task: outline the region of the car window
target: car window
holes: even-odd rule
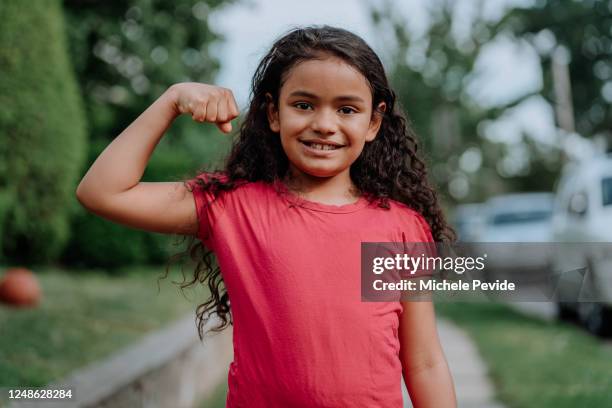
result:
[[[501,213],[495,214],[492,218],[491,223],[494,225],[501,225],[519,223],[537,222],[544,221],[550,218],[552,214],[552,212],[548,210],[532,210],[534,211],[515,212]]]
[[[603,206],[612,205],[612,177],[607,177],[609,178],[604,178],[602,181],[602,196],[603,200],[602,204]]]

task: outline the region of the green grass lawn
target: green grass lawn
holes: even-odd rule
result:
[[[440,316],[449,318],[467,331],[476,343],[480,352],[490,369],[500,399],[510,408],[536,408],[612,407],[612,345],[604,343],[571,324],[556,322],[545,322],[517,313],[505,305],[489,303],[437,303],[436,308]]]
[[[161,289],[158,294],[157,279],[164,269],[164,266],[133,268],[120,276],[111,276],[90,271],[73,271],[69,272],[53,269],[36,271],[43,290],[43,300],[36,309],[16,309],[0,305],[0,387],[17,386],[41,386],[64,376],[73,370],[113,352],[141,337],[147,332],[157,329],[174,319],[195,312],[196,302],[201,301],[206,293],[202,290],[186,292],[190,300],[186,299],[171,281],[178,278],[178,273],[160,282]]]
[[[176,318],[193,312],[197,303],[202,301],[206,293],[202,290],[188,292],[188,301],[171,281],[176,275],[161,282],[161,293],[157,293],[157,279],[164,267],[131,268],[126,274],[115,277],[89,271],[63,271],[51,269],[36,272],[45,293],[42,303],[36,309],[16,309],[0,306],[0,387],[19,386],[41,386],[64,376],[73,370],[112,353]],[[524,316],[503,305],[476,303],[436,303],[437,311],[469,332],[489,367],[500,398],[510,408],[532,408],[597,407],[612,406],[612,347],[569,324],[549,323]],[[204,406],[211,407],[224,407],[226,388],[225,379]]]

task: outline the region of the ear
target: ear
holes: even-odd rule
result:
[[[381,126],[385,110],[386,112],[386,106],[385,102],[380,102],[376,110],[373,111],[368,130],[366,137],[366,141],[370,142],[374,140]]]
[[[265,95],[267,107],[266,106],[267,115],[269,126],[272,131],[276,133],[280,132],[279,112],[277,108],[274,103],[271,93],[266,93]]]

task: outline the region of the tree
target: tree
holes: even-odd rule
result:
[[[110,142],[173,83],[184,81],[211,82],[219,66],[219,61],[211,55],[210,49],[213,43],[222,39],[209,25],[209,15],[232,0],[131,0],[123,2],[110,2],[99,0],[64,0],[64,6],[70,25],[69,33],[70,49],[84,97],[91,126],[87,168]],[[61,259],[64,263],[79,266],[114,268],[136,263],[162,263],[169,255],[172,237],[121,227],[93,215],[81,208],[74,216],[71,224],[72,236]],[[186,117],[178,117],[157,147],[147,166],[143,181],[175,181],[185,179],[204,163],[209,164],[222,156],[231,143],[231,138],[223,137]],[[113,253],[112,259],[108,257],[109,251]]]
[[[86,152],[86,129],[82,102],[68,57],[61,6],[58,1],[34,2],[25,7],[22,2],[12,0],[0,2],[0,107],[0,208],[0,229],[2,233],[2,252],[9,261],[31,263],[51,260],[57,257],[69,236],[68,219],[75,206],[74,193]]]
[[[476,79],[476,65],[484,47],[497,37],[506,35],[500,26],[483,12],[485,1],[470,2],[474,12],[461,33],[457,29],[457,13],[460,2],[448,0],[427,3],[426,12],[428,23],[421,34],[412,30],[406,15],[398,10],[398,4],[393,2],[372,3],[372,17],[377,29],[387,33],[385,41],[388,46],[385,52],[390,79],[423,144],[432,177],[445,198],[451,202],[462,201],[479,201],[491,195],[510,190],[551,190],[559,168],[557,152],[541,148],[531,141],[528,135],[517,135],[527,159],[514,175],[505,170],[503,164],[508,161],[509,154],[515,147],[493,142],[486,137],[484,130],[487,124],[501,118],[512,109],[536,93],[531,93],[497,106],[489,106],[475,99],[470,89]],[[532,173],[535,167],[540,172],[536,175]]]
[[[210,52],[211,44],[223,38],[211,29],[208,19],[212,12],[231,2],[231,0],[133,0],[118,2],[111,2],[100,0],[65,0],[64,5],[69,23],[69,37],[71,53],[86,102],[88,119],[91,124],[91,139],[111,140],[153,102],[172,83],[184,81],[210,82],[219,68],[219,62]],[[188,121],[179,120],[169,131],[169,143],[180,143],[191,129]]]
[[[612,148],[612,110],[609,106],[612,102],[612,22],[612,6],[609,1],[599,0],[574,1],[550,0],[537,0],[534,7],[513,9],[502,18],[494,27],[495,31],[509,31],[517,38],[527,41],[537,50],[544,68],[544,84],[541,94],[551,105],[555,103],[553,77],[551,65],[553,53],[560,48],[566,52],[571,82],[573,108],[575,115],[576,131],[585,137],[602,136],[608,138],[608,143]]]

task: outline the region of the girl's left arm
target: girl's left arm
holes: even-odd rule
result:
[[[454,386],[450,371],[438,337],[435,318],[434,306],[431,301],[407,301],[402,303],[403,311],[400,317],[399,335],[400,345],[400,356],[405,383],[411,398],[414,408],[456,408],[457,404]]]

